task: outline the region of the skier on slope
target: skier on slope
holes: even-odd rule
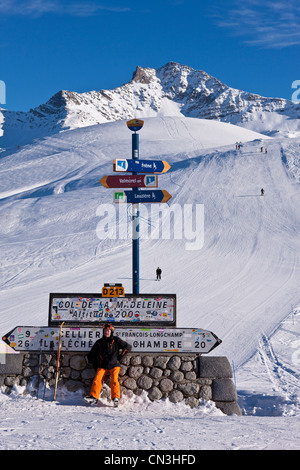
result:
[[[156,280],[161,280],[161,274],[162,272],[161,268],[158,267],[156,270]]]
[[[264,190],[262,187],[261,192],[261,196],[263,196],[265,191]]]
[[[117,407],[120,399],[120,386],[118,378],[120,369],[120,365],[119,360],[127,354],[132,348],[132,346],[120,338],[113,335],[114,327],[108,323],[103,325],[103,337],[96,341],[88,355],[88,361],[93,365],[96,370],[96,374],[91,387],[90,395],[84,398],[89,404],[97,404],[102,387],[105,375],[110,374],[111,380],[111,398],[114,402],[114,406]]]

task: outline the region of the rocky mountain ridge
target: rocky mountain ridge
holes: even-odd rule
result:
[[[24,141],[64,130],[124,119],[152,117],[161,115],[178,116],[217,120],[241,126],[259,132],[272,135],[278,131],[299,131],[300,105],[281,98],[268,98],[229,87],[203,71],[173,62],[170,62],[158,69],[137,67],[131,80],[123,85],[112,90],[104,90],[79,93],[63,90],[58,92],[45,103],[27,112],[17,112],[6,110],[0,110],[0,119],[2,115],[4,135],[1,140],[8,145],[15,138],[21,146]]]

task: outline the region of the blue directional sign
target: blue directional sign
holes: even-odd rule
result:
[[[113,168],[115,172],[130,172],[151,173],[165,173],[170,169],[170,165],[166,161],[156,160],[152,160],[116,159],[114,162],[114,168]]]
[[[114,202],[117,203],[164,203],[169,201],[172,196],[165,190],[143,190],[139,191],[114,191]]]

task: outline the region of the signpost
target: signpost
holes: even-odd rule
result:
[[[114,334],[132,344],[132,353],[174,353],[207,354],[223,342],[214,333],[198,328],[176,328],[176,294],[139,294],[139,203],[159,203],[168,202],[172,196],[165,190],[152,189],[158,186],[158,174],[167,172],[171,166],[166,162],[149,160],[139,161],[139,137],[137,133],[143,126],[143,120],[134,119],[126,123],[132,133],[132,159],[114,159],[114,172],[132,172],[132,175],[117,175],[105,176],[99,181],[105,188],[122,188],[114,193],[114,203],[133,203],[133,229],[132,246],[132,278],[133,294],[125,294],[122,284],[104,284],[101,294],[89,293],[80,294],[68,293],[50,293],[48,325],[44,327],[26,326],[17,326],[2,337],[3,341],[16,351],[48,352],[57,349],[59,359],[61,351],[72,352],[81,352],[90,351],[95,342],[103,336],[103,325],[108,322],[115,326]],[[56,375],[55,394],[57,385],[59,364],[58,359]],[[131,187],[131,191],[121,189]],[[139,172],[156,174],[139,174]]]
[[[214,333],[206,330],[193,328],[116,328],[114,334],[125,340],[132,345],[132,352],[165,353],[169,352],[176,353],[195,353],[206,354],[210,352],[222,342]],[[77,352],[82,351],[90,351],[96,340],[102,337],[102,328],[92,327],[64,327],[60,329],[59,327],[43,327],[17,326],[2,338],[4,342],[16,351],[26,351],[45,352],[53,350],[53,343],[56,350],[60,344],[61,351]]]
[[[117,203],[164,203],[169,201],[172,196],[165,190],[146,190],[137,192],[129,191],[114,191],[114,202]]]
[[[109,176],[105,176],[99,181],[103,186],[107,188],[131,188],[135,187],[146,188],[157,188],[158,184],[158,175],[137,175],[133,176],[127,175],[111,175]]]
[[[62,294],[51,293],[49,301],[49,312],[48,325],[56,326],[62,322],[66,325],[94,325],[98,326],[106,322],[110,322],[119,325],[149,326],[154,325],[167,327],[172,326],[176,326],[176,294],[124,294],[120,297],[113,295],[109,295],[112,288],[113,290],[112,294],[123,294],[118,290],[123,289],[119,286],[111,287],[105,286],[102,290],[102,295],[93,293],[77,294],[72,293]]]
[[[139,227],[139,206],[138,202],[133,204],[132,217],[132,283],[132,291],[135,295],[139,293]],[[139,134],[136,132],[141,129],[143,125],[143,121],[137,122],[134,123],[132,120],[127,123],[128,128],[133,131],[132,138],[132,155],[133,161],[137,161],[139,158]],[[135,194],[139,193],[139,187],[133,187],[131,191]],[[131,170],[133,175],[137,175],[136,170]]]
[[[102,289],[102,297],[124,297],[125,291],[124,292],[124,287],[120,284],[105,284],[103,288]]]
[[[132,159],[115,159],[113,162],[113,168],[114,172],[132,172],[131,176],[108,175],[103,177],[100,182],[105,188],[131,188],[131,191],[114,191],[114,202],[119,203],[130,203],[133,205],[132,216],[132,290],[133,294],[139,294],[139,203],[161,203],[168,202],[172,196],[165,190],[150,191],[149,188],[157,188],[158,183],[156,175],[165,173],[171,168],[167,161],[153,160],[139,160],[139,134],[136,133],[143,128],[144,121],[139,119],[133,119],[126,122],[128,129],[132,131]],[[141,175],[137,173],[153,173],[150,175]],[[140,187],[149,189],[140,191]]]
[[[121,159],[117,159],[112,163],[114,164],[113,168],[115,172],[131,172],[150,173],[154,173],[161,174],[165,173],[170,169],[170,165],[166,161],[156,160],[151,160]]]

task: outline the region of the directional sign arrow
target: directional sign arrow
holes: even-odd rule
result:
[[[132,352],[179,352],[207,354],[223,342],[213,333],[206,330],[195,328],[139,328],[137,325],[133,328],[115,328],[114,334],[128,341],[132,346]],[[59,342],[59,327],[44,327],[20,326],[13,329],[2,338],[10,347],[17,351],[47,351],[56,350]],[[103,334],[101,326],[97,328],[93,327],[62,327],[61,346],[62,351],[89,351],[97,339],[101,338]]]
[[[157,188],[158,184],[158,176],[156,175],[112,175],[108,176],[104,176],[100,181],[103,186],[107,188],[131,188],[135,187],[146,188]]]
[[[165,190],[144,190],[140,191],[114,191],[114,202],[117,203],[164,203],[169,201],[172,196]]]
[[[157,160],[156,161],[152,160],[144,160],[122,159],[116,159],[113,163],[113,170],[116,172],[129,172],[152,173],[165,173],[171,168],[169,164],[165,161]]]

